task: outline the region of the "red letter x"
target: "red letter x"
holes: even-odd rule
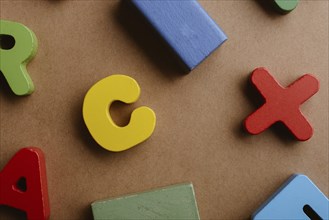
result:
[[[279,121],[285,124],[298,140],[305,141],[312,137],[313,131],[312,127],[300,111],[299,106],[316,93],[319,89],[319,82],[315,77],[309,74],[304,75],[286,88],[283,88],[270,74],[265,68],[258,68],[253,71],[251,78],[251,81],[265,99],[265,104],[245,119],[245,127],[248,132],[252,134],[259,134],[275,123]]]

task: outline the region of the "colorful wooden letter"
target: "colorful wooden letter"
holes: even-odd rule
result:
[[[284,14],[286,14],[290,12],[296,8],[298,4],[299,0],[273,0],[273,2],[278,11]]]
[[[151,136],[154,130],[156,121],[156,116],[152,109],[144,106],[136,109],[132,112],[131,119],[128,125],[124,127],[120,127],[115,124],[111,118],[109,111],[110,104],[115,101],[121,101],[127,103],[127,104],[136,102],[140,94],[140,89],[137,83],[133,78],[123,75],[113,75],[103,79],[95,84],[91,88],[86,94],[83,105],[83,117],[86,125],[96,142],[105,149],[116,152],[126,150],[144,141]]]
[[[294,175],[268,200],[253,214],[252,219],[255,220],[268,220],[279,219],[300,220],[304,219],[319,220],[329,220],[329,201],[326,197],[307,176],[298,174]]]
[[[26,95],[31,94],[34,90],[34,86],[32,81],[26,69],[27,63],[35,56],[37,49],[37,39],[34,33],[30,29],[23,25],[15,22],[0,20],[0,70],[4,75],[7,81],[13,92],[17,95]],[[10,47],[6,47],[6,40],[12,39]]]
[[[138,219],[149,220],[166,220],[170,219],[175,220],[200,220],[192,184],[184,184],[182,185],[177,185],[138,194],[125,196],[124,197],[101,201],[99,201],[92,203],[92,211],[95,220],[101,220],[105,219],[110,220],[134,220]]]
[[[40,149],[33,147],[24,148],[17,152],[0,173],[0,205],[5,205],[25,211],[29,220],[44,220],[48,219],[50,214],[48,196],[46,172],[44,155]],[[20,182],[21,182],[26,186],[20,187]]]
[[[188,70],[192,70],[194,68],[212,52],[224,42],[227,38],[223,32],[204,10],[197,1],[193,0],[185,1],[179,1],[163,0],[159,1],[137,0],[132,0],[132,2],[168,44],[178,56]]]
[[[247,118],[244,123],[247,131],[252,134],[259,134],[275,123],[280,121],[285,124],[298,140],[303,141],[308,140],[313,135],[313,129],[301,112],[299,108],[302,103],[303,103],[316,93],[319,89],[319,82],[314,76],[307,74],[301,77],[286,88],[283,88],[270,74],[265,68],[258,68],[251,74],[251,81],[265,99],[265,104],[249,116]]]

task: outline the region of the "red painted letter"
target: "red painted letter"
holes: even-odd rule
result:
[[[316,93],[319,89],[319,82],[315,77],[309,74],[304,75],[286,88],[283,88],[270,74],[265,68],[258,68],[252,72],[251,81],[265,99],[265,103],[245,120],[245,127],[248,132],[252,134],[259,134],[276,122],[281,122],[287,126],[287,127],[298,140],[304,141],[310,139],[313,133],[313,129],[310,124],[299,109],[300,105],[303,103]]]
[[[43,153],[40,149],[33,147],[24,148],[17,152],[0,173],[0,205],[5,205],[25,211],[29,220],[45,220],[49,218],[49,205],[47,183],[46,176],[45,161]],[[27,186],[22,189],[19,185],[20,180],[25,180]]]

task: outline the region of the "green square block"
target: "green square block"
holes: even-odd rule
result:
[[[107,200],[97,201],[91,204],[93,215],[95,220],[144,220],[150,219],[165,220],[169,219],[182,220],[200,220],[194,192],[193,185],[191,184],[180,184],[141,193]]]

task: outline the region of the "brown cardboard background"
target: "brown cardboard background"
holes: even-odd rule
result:
[[[28,0],[18,1],[0,0],[1,19],[16,21],[26,25],[36,33],[39,43],[38,53],[27,68],[37,88],[30,97],[17,97],[13,95],[2,77],[0,83],[0,170],[17,151],[25,146],[39,146],[46,156],[49,193],[52,219],[92,219],[90,203],[97,200],[189,181],[194,184],[201,219],[246,219],[293,173],[303,173],[309,176],[328,197],[329,190],[328,109],[328,1],[301,1],[296,10],[284,17],[262,7],[258,1],[199,1],[210,15],[223,29],[230,39],[217,50],[197,68],[187,75],[182,74],[167,50],[144,23],[133,15],[129,10],[118,1],[76,1],[62,0],[32,1]],[[142,90],[141,98],[133,106],[115,105],[112,112],[117,121],[127,121],[131,110],[137,106],[147,105],[157,113],[157,123],[155,131],[149,140],[130,150],[120,153],[111,153],[104,150],[95,143],[89,134],[82,119],[81,108],[85,93],[97,81],[109,75],[118,73],[129,75],[136,79]],[[251,136],[242,131],[241,125],[246,116],[256,109],[254,93],[247,85],[251,70],[260,66],[266,66],[282,85],[287,85],[305,73],[313,73],[320,81],[320,91],[302,106],[302,110],[314,127],[314,135],[308,142],[297,142],[277,126],[257,136]],[[0,219],[16,219],[24,215],[2,206],[0,212]]]

